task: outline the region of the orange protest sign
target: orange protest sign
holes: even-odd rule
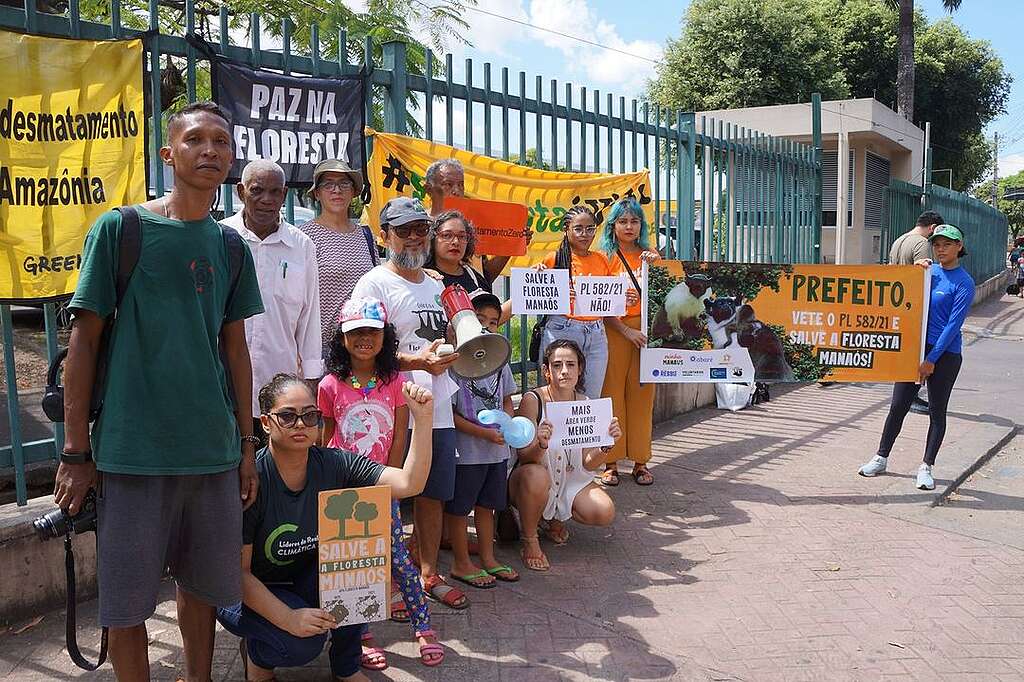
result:
[[[476,232],[476,240],[475,253],[480,255],[499,256],[524,256],[527,250],[526,227],[529,216],[528,208],[524,205],[515,203],[458,197],[445,197],[443,205],[443,210],[459,210],[473,225]]]
[[[388,617],[389,582],[391,574],[391,493],[389,485],[320,492],[318,499],[319,561],[318,565],[320,605],[334,616],[340,626],[383,620]]]

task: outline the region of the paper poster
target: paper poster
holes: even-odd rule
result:
[[[666,354],[654,358],[649,349],[682,351],[674,355],[677,381],[707,381],[689,359],[692,351],[722,350],[734,360],[747,351],[756,381],[773,382],[887,382],[916,381],[923,352],[923,341],[927,315],[928,272],[917,266],[860,265],[812,265],[660,261],[647,269],[648,315],[648,348],[642,351],[648,371],[659,370],[659,379],[649,374],[641,381],[668,381],[663,371],[674,371],[665,362]],[[693,355],[711,367],[721,368],[730,365],[698,354]]]
[[[476,235],[475,254],[494,256],[521,256],[527,253],[527,233],[528,209],[524,204],[459,197],[444,197],[443,210],[459,210],[473,225]]]
[[[511,268],[510,291],[513,314],[538,315],[570,315],[570,294],[569,271],[560,269],[549,269],[538,271],[531,268]]]
[[[321,608],[331,613],[341,626],[388,619],[389,585],[391,573],[391,486],[374,486],[320,492],[318,497],[319,517],[319,588]]]
[[[609,432],[612,416],[612,402],[610,398],[592,400],[556,402],[545,402],[545,418],[552,424],[553,430],[549,447],[558,449],[599,447],[613,445],[614,441]]]
[[[626,309],[626,292],[629,287],[628,278],[617,276],[581,276],[574,278],[575,294],[575,315],[594,317],[621,317],[625,315]]]

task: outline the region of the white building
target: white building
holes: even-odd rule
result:
[[[889,223],[887,191],[891,178],[921,184],[924,162],[924,132],[886,106],[871,98],[823,101],[821,123],[823,154],[823,200],[822,261],[828,263],[875,263],[879,261],[882,230]],[[696,112],[696,126],[700,130],[702,116],[728,122],[773,136],[786,138],[808,145],[812,144],[812,115],[810,103]],[[897,235],[909,229],[913,225],[897,225],[891,227]],[[847,164],[839,167],[838,158],[847,158]],[[847,211],[838,211],[837,207],[845,204]]]

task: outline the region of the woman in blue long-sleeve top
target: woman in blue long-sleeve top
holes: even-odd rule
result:
[[[946,414],[949,398],[962,363],[962,338],[961,329],[974,298],[975,284],[972,278],[960,265],[960,259],[966,255],[961,231],[953,225],[938,225],[930,238],[936,262],[921,260],[916,263],[931,270],[931,285],[925,358],[919,368],[920,380],[916,382],[897,383],[894,387],[892,400],[877,454],[858,471],[861,475],[871,477],[885,472],[889,453],[902,428],[903,422],[921,383],[927,382],[930,422],[923,461],[917,474],[916,485],[919,489],[932,490],[935,486],[931,470],[946,430]]]

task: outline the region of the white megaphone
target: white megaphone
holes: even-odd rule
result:
[[[509,361],[511,354],[511,347],[504,335],[488,333],[479,322],[468,293],[462,286],[456,284],[448,287],[441,293],[441,302],[455,334],[456,344],[455,351],[461,356],[452,364],[452,371],[458,376],[468,380],[474,380],[487,377],[499,371]]]

